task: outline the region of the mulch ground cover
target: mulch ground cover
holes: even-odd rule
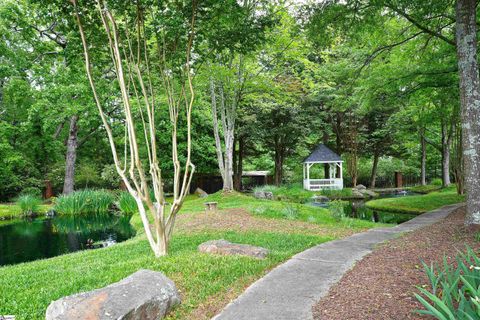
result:
[[[444,255],[449,263],[453,263],[458,252],[465,250],[467,244],[478,252],[480,248],[480,243],[475,240],[473,232],[467,231],[463,225],[465,214],[465,209],[461,208],[452,213],[445,219],[431,226],[422,228],[380,245],[374,251],[359,262],[336,284],[331,289],[328,294],[313,307],[314,320],[376,319],[432,319],[428,317],[419,315],[413,311],[423,308],[413,295],[418,292],[417,286],[429,284],[421,262],[432,263],[442,263]]]

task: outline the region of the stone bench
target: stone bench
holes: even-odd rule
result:
[[[218,203],[219,202],[206,202],[205,205],[205,213],[209,213],[209,212],[213,213],[217,213]]]

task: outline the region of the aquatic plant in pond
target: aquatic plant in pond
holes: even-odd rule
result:
[[[29,215],[38,212],[40,204],[42,202],[40,198],[34,195],[27,194],[23,195],[22,195],[17,199],[16,203],[24,215]]]
[[[114,202],[114,196],[110,192],[103,190],[80,190],[67,195],[63,195],[56,199],[54,207],[54,210],[61,214],[71,214],[69,215],[96,213],[100,214],[109,212]]]
[[[122,192],[118,195],[116,203],[116,205],[121,212],[125,214],[133,214],[138,212],[138,207],[136,202],[134,198],[127,192]]]

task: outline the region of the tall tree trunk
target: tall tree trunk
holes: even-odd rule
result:
[[[66,164],[63,190],[63,194],[67,195],[73,192],[74,190],[75,170],[75,166],[77,154],[78,140],[78,127],[77,125],[79,116],[75,115],[71,117],[70,122],[69,133],[67,141]]]
[[[426,185],[426,143],[424,135],[424,127],[423,129],[422,127],[420,136],[421,154],[421,185],[424,186]]]
[[[467,213],[465,221],[465,225],[480,225],[480,117],[480,83],[477,59],[476,16],[476,0],[458,0],[456,8],[456,38],[458,61],[460,84],[460,96],[463,134],[463,149],[465,168],[465,185],[467,192]]]
[[[376,151],[374,154],[372,169],[371,173],[371,177],[370,188],[375,188],[377,172],[378,165],[379,159],[379,155]]]
[[[234,189],[241,192],[242,186],[243,164],[244,151],[245,147],[245,138],[244,136],[240,136],[238,140],[238,149],[237,153],[235,170],[234,179]]]
[[[451,184],[450,177],[450,150],[451,138],[450,134],[451,134],[448,130],[446,120],[442,119],[441,129],[442,135],[442,149],[441,147],[442,155],[442,186],[445,187],[449,186]]]
[[[274,182],[276,186],[280,186],[282,182],[283,176],[283,158],[284,154],[282,144],[279,140],[280,139],[276,139],[275,144],[275,167]]]

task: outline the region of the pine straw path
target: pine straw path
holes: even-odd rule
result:
[[[422,260],[428,264],[437,262],[441,263],[445,254],[449,262],[453,262],[458,251],[464,251],[467,244],[478,251],[480,247],[480,243],[474,240],[474,233],[468,232],[463,225],[465,214],[465,208],[460,208],[441,221],[433,225],[419,229],[381,245],[355,265],[353,269],[347,272],[339,282],[331,288],[328,294],[313,307],[314,320],[327,320],[370,319],[375,320],[386,319],[393,320],[416,319],[431,319],[430,317],[420,316],[412,311],[422,308],[421,304],[415,300],[416,285],[427,285],[428,281],[423,271]]]
[[[208,231],[232,231],[241,232],[256,231],[278,233],[290,233],[325,236],[332,236],[338,238],[342,238],[365,230],[359,229],[352,230],[348,228],[331,226],[323,227],[317,224],[293,220],[266,218],[255,216],[245,210],[240,208],[223,210],[216,213],[210,213],[198,212],[178,215],[176,221],[176,232],[186,232],[190,233]]]

